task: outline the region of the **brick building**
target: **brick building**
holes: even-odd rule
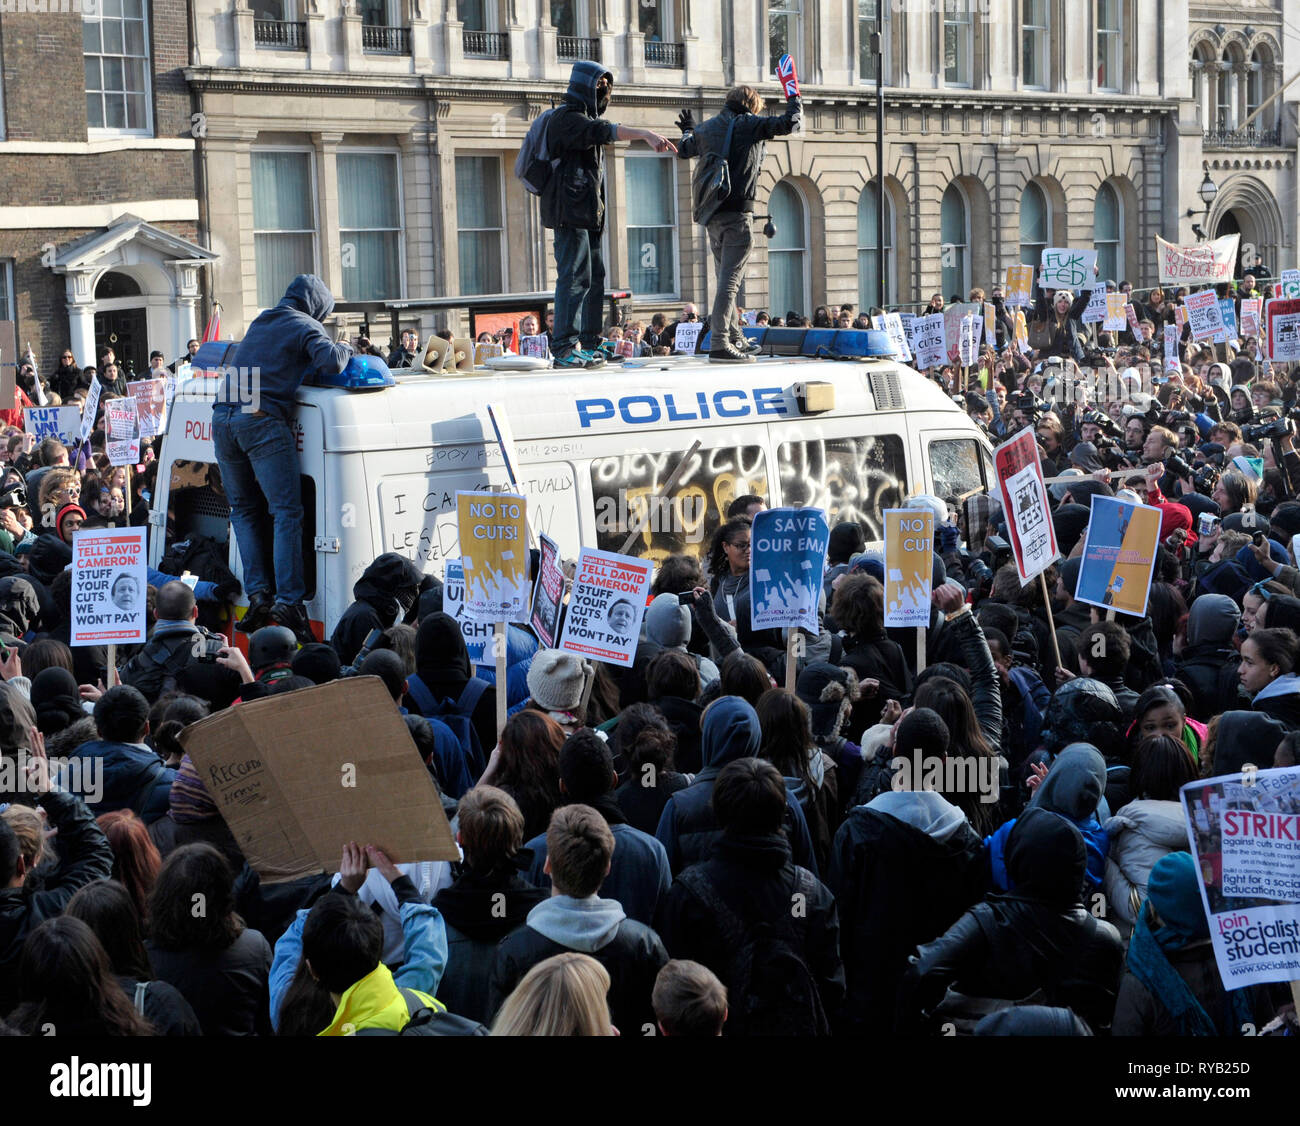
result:
[[[182,72],[189,60],[190,22],[185,0],[91,0],[42,4],[53,11],[36,11],[20,1],[0,7],[0,72],[4,81],[0,131],[0,320],[12,320],[20,348],[30,341],[44,370],[57,365],[59,352],[70,345],[80,364],[94,363],[96,346],[112,342],[119,358],[142,373],[154,347],[175,358],[200,322],[204,267],[216,257],[205,248],[195,183],[195,143],[191,133],[191,95]]]

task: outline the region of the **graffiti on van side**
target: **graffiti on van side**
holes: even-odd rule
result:
[[[901,438],[894,435],[814,439],[782,443],[778,446],[778,468],[781,484],[782,503],[786,505],[802,504],[825,509],[831,525],[848,520],[861,523],[867,540],[883,539],[883,510],[898,507],[907,494],[905,457]]]
[[[768,496],[768,471],[764,452],[761,446],[734,445],[702,449],[692,456],[670,494],[658,500],[659,492],[684,455],[683,450],[657,452],[635,451],[623,455],[592,459],[590,468],[595,506],[595,524],[598,546],[605,550],[619,550],[631,529],[644,519],[644,527],[629,553],[658,562],[674,553],[704,557],[710,539],[733,499],[749,494]]]

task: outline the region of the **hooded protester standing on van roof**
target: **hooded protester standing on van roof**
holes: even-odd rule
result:
[[[596,62],[581,60],[574,62],[567,91],[547,124],[546,139],[549,156],[556,164],[541,194],[541,216],[544,227],[553,228],[557,271],[552,348],[556,367],[578,368],[599,367],[604,361],[601,352],[605,273],[600,241],[606,217],[603,147],[618,140],[642,140],[658,153],[676,153],[676,147],[666,138],[649,130],[620,125],[602,119],[612,94],[614,74]]]
[[[316,275],[300,274],[291,281],[280,303],[255,318],[230,361],[213,407],[213,441],[223,483],[231,506],[231,521],[240,550],[250,608],[236,628],[249,635],[270,622],[290,627],[303,645],[315,640],[303,601],[306,595],[302,545],[303,508],[300,493],[300,469],[295,437],[290,426],[298,387],[311,372],[342,373],[352,355],[350,344],[332,341],[321,323],[333,310],[334,298],[326,284]],[[273,550],[268,553],[261,532],[262,510],[269,510],[274,525]]]

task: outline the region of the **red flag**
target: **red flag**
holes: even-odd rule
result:
[[[202,339],[202,343],[220,340],[221,320],[220,312],[221,308],[219,303],[215,303],[213,311],[208,322]]]
[[[794,61],[789,54],[782,54],[778,60],[776,66],[776,74],[782,85],[786,98],[799,97],[798,80]]]

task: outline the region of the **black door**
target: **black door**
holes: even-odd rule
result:
[[[132,371],[138,379],[148,370],[148,346],[146,312],[143,307],[96,313],[94,324],[97,361],[99,349],[105,346],[112,347],[120,370],[125,374]]]

